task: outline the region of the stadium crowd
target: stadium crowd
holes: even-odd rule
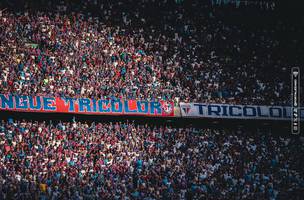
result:
[[[212,6],[215,1],[151,0],[104,1],[100,0],[54,0],[28,1],[21,10],[10,1],[0,1],[0,93],[4,94],[104,98],[117,98],[155,100],[161,99],[188,102],[208,102],[240,104],[290,105],[290,69],[304,64],[303,19],[299,19],[299,24],[287,22],[277,16],[275,9],[265,10],[243,8],[240,4],[237,8]],[[45,200],[68,199],[76,200],[89,199],[259,199],[301,199],[304,192],[304,138],[276,136],[266,131],[258,131],[253,134],[241,129],[234,130],[162,126],[142,125],[131,122],[86,123],[82,122],[41,122],[26,120],[21,121],[11,119],[0,121],[0,199],[38,199]]]
[[[36,9],[30,5],[21,11],[0,10],[0,92],[27,95],[42,95],[99,98],[119,98],[152,100],[163,99],[187,102],[205,102],[278,105],[289,104],[290,95],[290,68],[303,64],[303,27],[276,19],[276,11],[267,11],[253,10],[261,16],[254,15],[255,22],[251,23],[247,9],[214,8],[204,1],[182,1],[178,3],[169,0],[155,1],[138,0],[118,1],[81,1],[43,1],[46,7],[41,6]],[[290,37],[284,37],[287,32]]]
[[[164,126],[139,125],[132,122],[85,123],[77,122],[67,122],[53,123],[9,120],[0,122],[0,199],[147,199],[278,199],[301,199],[304,191],[303,159],[304,155],[304,141],[294,138],[288,138],[281,136],[274,136],[266,132],[247,133],[240,129],[232,131],[212,129],[176,128]]]

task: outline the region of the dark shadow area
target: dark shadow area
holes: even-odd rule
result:
[[[73,114],[51,113],[38,113],[22,112],[18,112],[0,111],[0,118],[6,120],[10,118],[17,120],[38,121],[44,121],[47,123],[57,123],[61,121],[64,122],[70,122],[74,120],[81,122],[90,122],[88,123],[97,122],[121,122],[134,121],[135,124],[147,124],[153,126],[168,126],[185,128],[187,127],[204,128],[229,129],[233,130],[238,129],[253,131],[253,132],[258,129],[261,130],[270,130],[274,134],[281,134],[285,135],[291,134],[290,129],[291,125],[290,121],[286,121],[256,120],[243,120],[229,119],[191,118],[163,117],[154,117],[132,116],[122,116],[100,115],[77,115]]]

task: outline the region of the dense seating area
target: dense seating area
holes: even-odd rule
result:
[[[304,188],[303,164],[304,148],[303,140],[272,135],[266,132],[249,133],[243,130],[206,129],[184,128],[177,128],[166,126],[139,125],[132,122],[95,123],[67,122],[55,123],[20,121],[10,119],[0,123],[0,199],[170,199],[300,199]]]
[[[285,131],[287,121],[282,117],[287,109],[278,106],[291,105],[291,68],[304,65],[304,17],[292,21],[283,17],[276,10],[277,4],[266,0],[259,6],[255,6],[253,1],[246,6],[238,0],[232,6],[231,1],[173,0],[126,0],[122,1],[88,0],[27,0],[2,0],[0,4],[0,95],[11,94],[8,98],[1,99],[0,134],[0,199],[75,200],[108,199],[134,200],[178,199],[182,200],[203,199],[215,200],[222,199],[286,199],[299,200],[304,198],[304,138],[289,134],[278,134],[279,127],[271,127],[271,119],[282,124],[281,132]],[[76,98],[144,100],[143,104],[133,101],[124,108],[124,112],[102,112],[120,105],[107,103],[106,108],[100,102],[97,113],[96,100],[82,99],[75,103],[76,109],[69,110],[67,101],[58,104],[50,98],[44,98],[43,105],[29,96],[68,97]],[[189,104],[179,108],[180,102],[237,104],[245,107],[231,105],[228,118],[228,105],[220,106],[214,104],[213,108],[223,108],[223,113],[219,114],[221,110],[207,110],[215,115],[214,119],[195,111]],[[243,105],[275,105],[261,114],[261,109]],[[263,124],[263,128],[248,126],[250,119],[254,119],[256,124]],[[188,112],[191,108],[194,114],[181,116],[180,111]],[[220,120],[227,120],[228,127],[219,125]],[[54,114],[59,117],[49,121],[44,119]],[[74,118],[77,113],[83,113],[81,120]],[[153,113],[154,105],[158,105],[159,113]],[[158,116],[163,125],[153,123]],[[243,120],[241,126],[235,126],[237,120]],[[150,114],[146,109],[153,100]],[[179,120],[187,121],[187,125],[178,124]],[[168,117],[170,112],[180,118]],[[298,119],[297,124],[292,128],[301,128]],[[27,98],[14,98],[24,94]],[[134,117],[139,121],[126,121]],[[204,125],[198,127],[199,119]],[[69,98],[70,107],[74,101]],[[299,93],[303,94],[302,86]]]
[[[118,98],[156,100],[161,99],[188,102],[205,102],[278,105],[290,105],[290,67],[299,67],[303,63],[303,31],[301,24],[291,24],[277,17],[276,11],[261,11],[257,9],[231,9],[218,7],[214,8],[209,4],[202,1],[180,2],[166,0],[160,1],[130,1],[102,1],[54,1],[42,1],[42,5],[30,4],[21,11],[7,10],[1,11],[0,36],[0,92],[29,95],[43,95],[98,98]],[[250,24],[252,18],[257,20]],[[290,37],[284,37],[288,33]]]

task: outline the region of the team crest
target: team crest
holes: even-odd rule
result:
[[[172,112],[173,108],[171,103],[167,102],[163,102],[162,105],[162,110],[166,113],[168,114]]]
[[[191,108],[191,106],[189,105],[183,105],[182,110],[187,114],[188,114]]]

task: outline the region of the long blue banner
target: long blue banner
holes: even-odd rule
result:
[[[76,113],[80,114],[103,115],[105,114],[110,115],[133,115],[156,116],[174,116],[174,106],[173,102],[167,101],[152,101],[154,102],[146,101],[135,100],[113,99],[101,99],[77,98],[50,97],[34,96],[35,97],[27,96],[22,96],[8,95],[0,94],[0,110],[18,111],[29,112],[43,112],[66,113]]]

